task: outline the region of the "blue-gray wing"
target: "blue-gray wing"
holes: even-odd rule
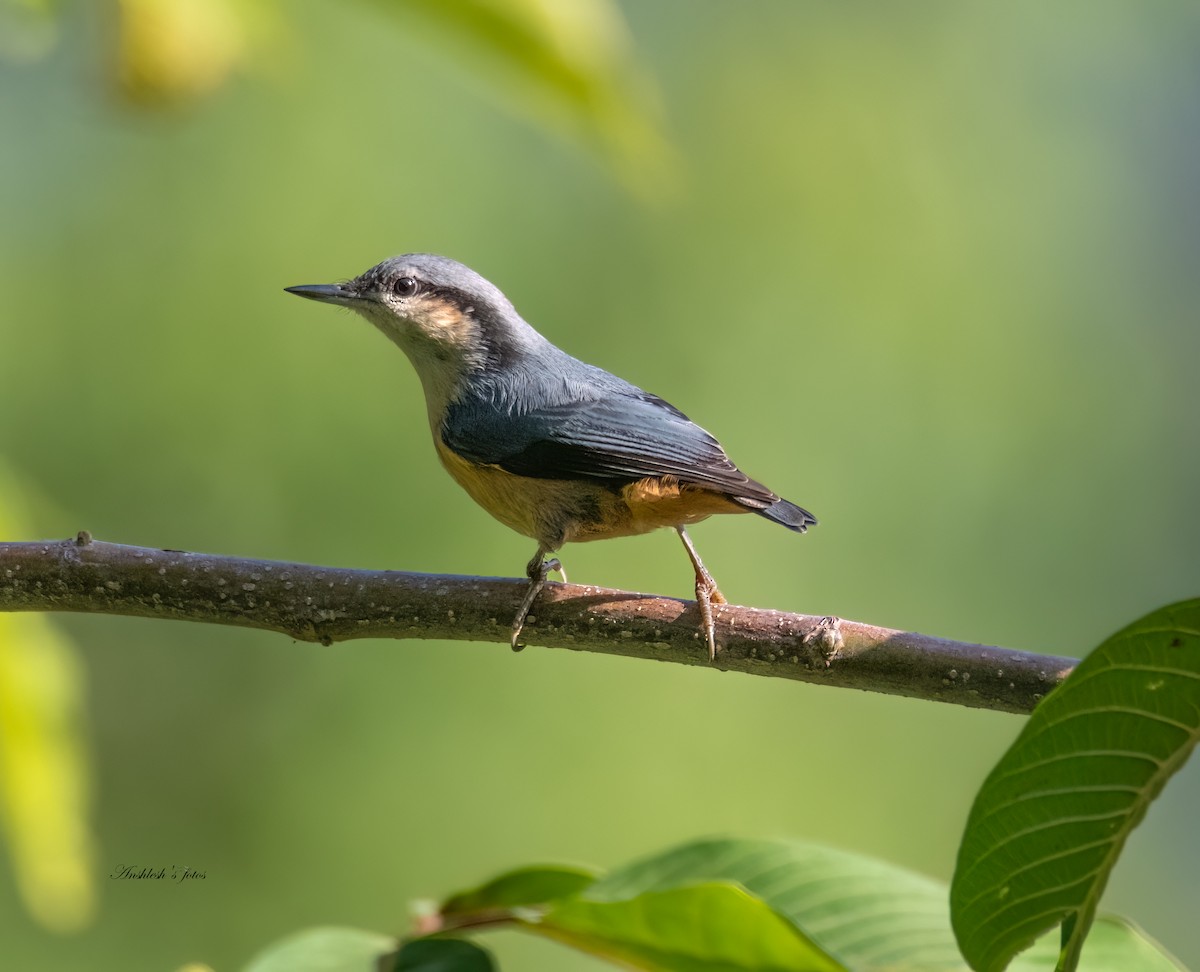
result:
[[[544,479],[584,479],[620,485],[649,477],[673,476],[683,483],[708,487],[757,508],[775,503],[779,497],[738,470],[713,437],[664,400],[623,382],[611,388],[585,386],[565,401],[521,411],[505,399],[469,398],[451,405],[442,428],[444,445],[470,461],[497,466],[515,474]]]

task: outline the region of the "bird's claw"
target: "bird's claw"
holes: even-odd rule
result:
[[[701,616],[701,629],[705,637],[708,649],[710,663],[715,661],[716,647],[714,615],[712,605],[728,603],[726,599],[717,587],[714,580],[709,576],[704,578],[697,577],[695,590],[697,602]]]
[[[546,583],[549,573],[558,572],[565,584],[567,577],[558,557],[543,561],[541,552],[528,565],[527,572],[530,583],[518,612],[513,622],[510,643],[511,650],[519,653],[526,645],[519,640],[524,626],[534,602]]]
[[[714,579],[704,566],[698,555],[683,525],[675,527],[683,543],[695,570],[695,590],[697,603],[701,614],[701,629],[705,636],[709,654],[710,663],[715,661],[716,649],[715,626],[712,604],[727,604],[726,598],[720,592]]]

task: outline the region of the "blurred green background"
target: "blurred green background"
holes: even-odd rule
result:
[[[0,68],[0,451],[27,487],[37,537],[63,537],[85,527],[104,540],[360,567],[519,576],[532,545],[478,511],[437,466],[416,379],[403,355],[360,319],[296,301],[282,286],[347,278],[391,254],[426,249],[459,258],[495,281],[555,343],[673,401],[720,438],[741,466],[822,519],[803,539],[751,517],[713,520],[692,535],[731,601],[847,618],[1015,648],[1079,655],[1140,614],[1200,590],[1199,282],[1200,14],[1187,2],[729,3],[675,0],[625,4],[629,115],[591,103],[592,133],[511,80],[481,45],[409,5],[299,1],[273,12],[254,4],[254,47],[210,94],[148,109],[115,87],[118,23],[105,5],[69,4],[45,33],[29,29]],[[172,970],[191,960],[234,970],[273,938],[315,923],[404,931],[410,899],[440,895],[517,863],[560,859],[609,866],[695,835],[797,836],[858,850],[947,879],[973,791],[1022,724],[1013,716],[606,657],[478,644],[364,641],[325,648],[242,630],[84,616],[58,618],[84,656],[99,900],[95,922],[73,936],[54,935],[28,917],[0,855],[0,938],[12,969]],[[1185,768],[1132,839],[1104,901],[1198,966],[1196,817],[1200,777]],[[571,580],[690,597],[691,571],[675,537],[664,533],[565,550]],[[598,963],[509,933],[488,938],[507,969],[598,970]],[[177,865],[208,874],[184,885],[106,879],[115,867]]]

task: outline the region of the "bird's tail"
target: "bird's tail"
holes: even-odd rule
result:
[[[808,511],[784,499],[780,499],[766,507],[754,510],[757,514],[797,532],[804,533],[809,526],[816,525],[818,521],[815,516]]]

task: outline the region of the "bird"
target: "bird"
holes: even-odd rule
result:
[[[817,523],[816,517],[741,472],[715,438],[667,401],[558,348],[524,320],[501,290],[467,266],[445,256],[412,253],[389,258],[344,283],[284,287],[289,294],[355,310],[404,351],[420,379],[436,453],[449,475],[495,519],[538,544],[525,572],[529,582],[511,630],[510,647],[520,651],[525,622],[551,571],[567,577],[557,553],[564,544],[636,535],[664,527],[677,531],[693,567],[701,630],[712,663],[717,650],[713,605],[727,603],[689,538],[687,527],[716,514],[754,513],[800,534]]]

